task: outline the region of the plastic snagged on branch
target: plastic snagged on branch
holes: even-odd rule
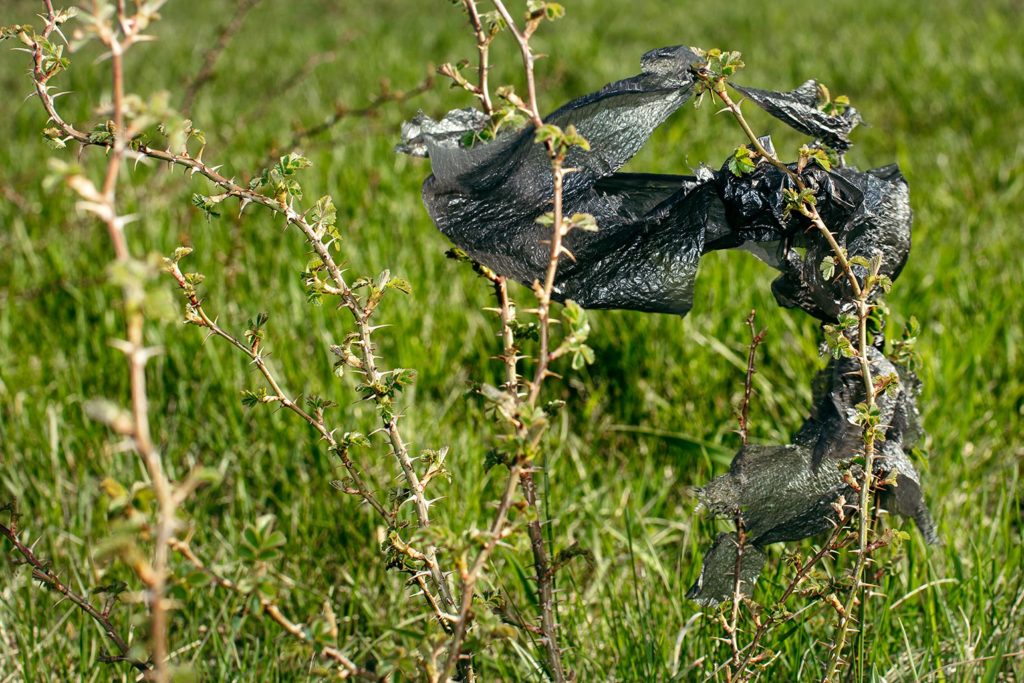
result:
[[[560,300],[572,299],[585,308],[627,309],[685,315],[691,309],[700,256],[714,250],[744,248],[781,273],[771,286],[779,305],[799,308],[824,321],[837,321],[843,302],[853,298],[847,279],[822,265],[833,249],[805,216],[786,210],[783,190],[796,188],[789,175],[758,158],[751,172],[737,175],[725,163],[718,172],[701,165],[694,176],[619,173],[663,121],[691,98],[697,85],[695,69],[704,66],[704,58],[682,46],[654,50],[642,56],[642,72],[566,104],[544,120],[564,129],[571,124],[589,141],[590,151],[572,147],[565,161],[564,214],[589,213],[597,220],[597,232],[569,231],[563,242],[574,258],[560,258],[553,295]],[[551,163],[532,126],[478,142],[491,120],[476,110],[463,108],[435,121],[421,113],[403,126],[400,152],[430,158],[433,174],[423,183],[423,200],[437,227],[468,255],[498,273],[528,284],[543,279],[549,260],[549,226],[537,222],[551,208],[553,192]],[[833,504],[842,496],[853,499],[843,471],[859,476],[857,465],[849,462],[863,442],[862,428],[849,422],[848,414],[864,397],[858,367],[850,360],[833,361],[818,377],[812,414],[789,446],[745,446],[734,459],[730,472],[700,490],[701,501],[714,513],[741,519],[748,539],[740,564],[742,590],[748,596],[764,562],[763,545],[799,539],[831,529],[837,517]],[[800,172],[803,183],[814,192],[817,211],[850,258],[881,259],[880,275],[896,280],[910,251],[911,214],[907,184],[895,165],[863,172],[847,166],[828,170],[811,162]],[[876,475],[891,482],[882,497],[889,511],[913,517],[929,542],[936,541],[934,526],[923,501],[918,476],[906,453],[920,433],[915,402],[917,379],[904,372],[895,393],[877,397],[883,424],[890,425],[875,462]],[[841,154],[850,148],[849,134],[861,117],[844,103],[819,102],[819,84],[810,80],[789,93],[734,86],[769,114]],[[706,556],[700,577],[687,596],[711,605],[733,594],[737,561],[736,535],[722,533]],[[876,377],[898,370],[873,348],[870,359]],[[867,269],[854,265],[854,274],[863,282]],[[772,151],[767,136],[760,144]]]
[[[752,173],[738,177],[724,167],[718,172],[702,167],[695,176],[618,173],[666,118],[690,99],[697,83],[693,68],[704,60],[686,47],[669,47],[649,52],[642,58],[642,73],[570,102],[544,120],[565,129],[571,123],[589,141],[591,151],[572,148],[564,165],[577,170],[565,176],[564,214],[592,213],[599,227],[597,232],[571,231],[563,242],[575,258],[561,257],[555,287],[556,299],[572,299],[585,308],[611,308],[682,314],[690,311],[700,256],[716,249],[745,248],[782,273],[772,287],[780,305],[800,308],[825,321],[837,318],[840,300],[849,297],[848,284],[840,278],[824,278],[820,264],[831,248],[804,216],[786,213],[782,190],[793,186],[790,178],[768,163],[758,163]],[[433,173],[423,185],[423,198],[431,216],[443,233],[476,260],[501,274],[528,284],[543,278],[548,261],[548,228],[536,220],[550,210],[553,189],[551,165],[543,147],[535,143],[533,125],[469,147],[463,146],[489,124],[486,115],[467,109],[451,112],[438,123],[421,114],[403,127],[402,152],[430,158]],[[882,257],[883,274],[895,280],[909,253],[911,214],[906,184],[895,165],[863,173],[849,167],[827,171],[811,163],[801,177],[815,192],[819,212],[850,256]],[[750,99],[784,122],[842,151],[850,147],[847,135],[860,118],[852,108],[831,116],[813,106],[817,83],[810,81],[791,93],[744,89]]]
[[[858,360],[834,360],[814,379],[815,394],[811,414],[790,445],[747,446],[740,450],[727,473],[698,490],[699,499],[713,514],[733,519],[739,516],[746,535],[741,572],[743,595],[749,595],[765,558],[761,547],[775,542],[794,541],[831,530],[838,521],[837,501],[854,502],[858,494],[847,484],[847,471],[856,482],[862,475],[861,467],[851,460],[863,444],[862,428],[851,421],[856,406],[865,398]],[[888,511],[913,518],[928,544],[938,542],[935,526],[924,501],[918,475],[908,455],[922,434],[916,403],[918,381],[912,373],[900,370],[878,351],[869,346],[869,358],[874,378],[892,374],[900,378],[889,391],[876,396],[880,424],[889,425],[874,460],[874,474],[885,483],[879,502]],[[736,534],[721,534],[705,558],[700,576],[686,596],[702,604],[715,605],[733,594],[738,543]]]

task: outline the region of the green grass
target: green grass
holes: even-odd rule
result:
[[[1017,680],[1024,668],[1024,554],[1021,549],[1024,273],[1020,254],[1024,183],[1024,73],[1019,2],[862,2],[607,3],[567,2],[568,19],[541,32],[541,90],[545,110],[635,71],[641,52],[677,43],[742,50],[748,66],[739,81],[783,90],[814,76],[851,97],[871,125],[858,131],[851,162],[865,168],[899,161],[909,181],[915,213],[914,251],[890,298],[897,325],[913,314],[924,324],[921,410],[929,433],[923,482],[945,546],[925,548],[917,534],[895,554],[870,607],[862,680]],[[770,271],[743,253],[718,254],[705,259],[693,313],[685,319],[610,311],[591,314],[597,363],[551,390],[569,403],[545,451],[551,532],[559,548],[576,539],[595,556],[561,575],[560,612],[569,663],[583,681],[692,680],[723,655],[718,624],[683,597],[717,528],[696,506],[690,489],[726,469],[737,444],[733,407],[741,389],[746,315],[753,306],[770,333],[761,353],[751,438],[780,443],[797,429],[807,409],[819,331],[806,314],[779,309],[770,297]],[[0,501],[19,499],[26,534],[71,584],[85,589],[129,572],[94,556],[93,547],[108,533],[102,479],[144,480],[138,459],[82,413],[87,398],[127,396],[126,365],[107,341],[122,334],[118,292],[104,277],[112,253],[100,226],[75,210],[70,190],[40,186],[52,155],[39,135],[46,118],[30,92],[27,54],[3,51],[0,66],[0,317]],[[421,603],[382,562],[374,516],[328,485],[337,468],[309,430],[286,414],[242,408],[238,392],[259,382],[241,355],[181,324],[153,324],[148,339],[166,349],[149,367],[154,431],[172,476],[181,477],[197,462],[222,470],[224,481],[193,496],[184,507],[198,553],[234,576],[240,531],[261,514],[275,514],[288,542],[277,571],[292,580],[281,602],[299,620],[317,614],[327,599],[339,617],[340,644],[359,663],[417,648],[426,625]],[[418,197],[428,165],[393,154],[399,122],[419,108],[436,115],[469,101],[441,84],[426,95],[367,120],[348,120],[303,147],[315,166],[306,173],[306,195],[334,194],[352,274],[390,271],[413,282],[414,294],[385,303],[379,351],[389,367],[416,367],[420,379],[403,400],[405,429],[417,448],[451,447],[452,481],[435,507],[435,519],[459,532],[486,523],[501,475],[482,466],[495,430],[467,389],[470,381],[500,381],[489,287],[442,255],[448,245],[428,219]],[[473,57],[472,39],[449,3],[342,3],[263,0],[223,56],[218,77],[201,95],[191,115],[208,136],[207,159],[240,176],[257,168],[270,147],[286,143],[292,124],[314,125],[338,103],[365,103],[383,76],[397,89],[417,84],[428,64]],[[135,253],[168,252],[183,242],[195,247],[189,267],[205,273],[209,308],[237,333],[258,310],[269,311],[271,360],[291,392],[319,393],[339,401],[342,428],[372,430],[375,416],[356,400],[352,379],[334,380],[327,345],[345,336],[347,316],[307,305],[299,276],[307,252],[300,235],[263,211],[206,223],[188,200],[209,185],[166,168],[140,168],[127,176],[122,210],[144,216],[128,234]],[[104,637],[76,608],[33,586],[25,569],[4,565],[0,572],[0,681],[129,679],[123,667],[96,664]],[[205,681],[288,681],[313,679],[307,654],[271,624],[244,613],[243,600],[207,588],[191,591],[173,618],[172,645]],[[179,96],[232,3],[176,1],[153,30],[161,40],[129,51],[128,90],[145,94],[165,88]],[[741,140],[740,131],[710,109],[684,109],[661,129],[629,169],[672,173],[705,161],[716,167]],[[779,652],[765,680],[811,680],[822,671],[832,614],[818,606],[769,641]],[[109,90],[94,48],[78,56],[60,84],[75,93],[59,100],[67,119],[86,125]],[[538,680],[526,639],[496,645],[479,660],[482,680]],[[502,553],[493,589],[519,596],[529,592],[524,542]],[[786,576],[778,546],[756,592],[761,601],[780,593]],[[376,482],[395,476],[382,442],[361,455]],[[37,3],[15,0],[0,9],[0,24],[32,22]],[[313,54],[338,53],[292,89],[278,90]],[[793,149],[799,138],[753,112],[754,128],[773,132],[778,149]],[[145,614],[136,604],[118,607],[118,625],[138,638]],[[495,83],[513,79],[518,69],[510,44],[496,53]],[[94,173],[104,161],[94,148],[82,160]]]

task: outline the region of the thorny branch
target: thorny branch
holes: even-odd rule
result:
[[[747,535],[743,523],[742,514],[737,514],[735,518],[737,552],[733,570],[734,578],[730,619],[725,626],[732,652],[732,658],[733,666],[738,668],[741,652],[738,641],[740,608],[743,600],[742,562],[747,539]],[[732,671],[727,669],[727,682],[732,680]],[[750,319],[752,324],[753,314]]]
[[[95,608],[88,599],[72,590],[52,569],[49,563],[42,560],[35,554],[32,548],[24,544],[19,537],[18,516],[13,503],[2,507],[9,509],[11,514],[10,526],[0,523],[0,536],[6,537],[16,550],[32,568],[32,578],[44,584],[64,596],[95,621],[117,649],[119,654],[108,659],[126,662],[139,671],[149,671],[151,667],[150,663],[133,658],[130,654],[130,647],[126,640],[120,635],[110,619],[110,610],[112,602],[105,606],[102,611]]]
[[[853,610],[859,599],[862,601],[866,585],[863,580],[864,570],[870,556],[869,537],[871,514],[871,502],[874,489],[874,470],[876,426],[868,423],[864,428],[863,477],[859,483],[858,528],[858,550],[853,573],[854,584],[839,612],[838,631],[823,680],[832,682],[843,660],[843,652],[849,635],[852,630]],[[877,279],[876,272],[869,272],[862,285],[854,271],[849,258],[819,214],[813,202],[800,198],[798,208],[801,214],[810,220],[832,249],[834,258],[849,283],[857,316],[856,353],[861,366],[861,373],[865,391],[865,405],[870,412],[876,406],[876,389],[868,356],[867,324],[872,308],[870,298],[874,292]],[[800,175],[764,148],[744,117],[738,104],[731,99],[722,80],[712,81],[706,73],[700,73],[701,78],[710,85],[715,95],[719,97],[736,120],[758,154],[789,177],[800,191],[802,197],[807,188]]]
[[[526,525],[533,555],[541,614],[543,641],[548,661],[549,674],[556,683],[566,680],[557,633],[558,628],[555,611],[554,578],[550,569],[551,564],[541,525],[542,515],[533,474],[532,460],[538,449],[544,430],[531,429],[516,417],[516,436],[525,449],[516,454],[510,466],[509,478],[499,511],[492,527],[491,538],[478,557],[481,568],[498,539],[517,478],[527,503],[534,511],[533,519]],[[545,140],[544,144],[552,163],[553,184],[553,209],[549,261],[543,283],[535,282],[533,289],[538,301],[537,309],[540,344],[534,376],[524,396],[519,392],[518,358],[510,325],[512,314],[504,279],[494,278],[502,326],[503,352],[502,357],[506,370],[506,389],[518,411],[524,406],[532,409],[537,405],[544,380],[549,376],[548,366],[552,358],[550,347],[550,306],[559,259],[564,251],[562,239],[566,231],[563,218],[562,203],[565,152],[551,140]],[[535,56],[528,42],[544,18],[543,11],[528,16],[524,29],[520,29],[502,0],[494,0],[494,5],[519,46],[528,92],[528,103],[515,102],[539,131],[543,123],[537,101],[534,66]],[[480,53],[480,99],[486,97],[486,53],[489,43],[479,25],[479,17],[473,2],[465,2]],[[476,581],[476,571],[466,574],[471,587]],[[471,604],[464,596],[464,614],[468,615]],[[446,671],[452,664],[450,651]]]
[[[744,656],[737,662],[735,657],[728,659],[705,677],[705,681],[713,680],[719,671],[732,669],[728,674],[734,683],[739,683],[750,679],[752,673],[747,669],[750,665],[760,662],[762,657],[759,647],[761,641],[772,629],[791,621],[802,612],[798,611],[781,617],[771,613],[755,620],[756,628],[752,641],[738,650]],[[840,539],[848,519],[843,511],[846,506],[844,500],[837,503],[840,515],[839,520],[828,538],[819,550],[807,560],[800,563],[796,573],[787,585],[782,595],[776,602],[776,606],[782,609],[815,567],[826,557],[840,549],[844,544]]]
[[[748,443],[749,410],[752,393],[753,377],[756,371],[755,364],[757,347],[762,343],[767,333],[766,328],[757,333],[755,325],[756,310],[752,310],[745,322],[750,329],[751,339],[749,345],[743,397],[738,417],[741,442],[745,447]]]
[[[350,458],[348,445],[340,442],[335,435],[336,430],[326,424],[322,411],[308,412],[286,395],[256,344],[247,345],[221,327],[207,314],[194,289],[187,280],[177,263],[171,262],[167,264],[168,272],[184,292],[188,303],[189,322],[209,330],[210,334],[224,340],[247,356],[265,379],[271,393],[262,400],[266,402],[276,402],[313,427],[328,444],[330,451],[338,455],[355,487],[353,493],[362,499],[390,524],[394,523],[394,515],[382,504],[365,483],[359,470]]]
[[[155,680],[161,683],[169,680],[168,659],[168,622],[165,592],[168,569],[167,541],[174,531],[176,503],[171,483],[165,474],[160,456],[150,436],[145,365],[159,350],[145,347],[144,334],[144,313],[130,285],[124,285],[126,338],[112,343],[126,355],[129,366],[131,393],[131,423],[126,435],[130,437],[148,472],[158,506],[154,551],[151,566],[137,568],[138,576],[149,588],[150,638]],[[141,12],[129,17],[123,2],[117,2],[113,22],[95,21],[93,25],[99,39],[108,49],[111,62],[112,108],[112,137],[108,144],[110,149],[103,185],[99,190],[86,178],[77,175],[68,179],[72,187],[82,198],[80,206],[98,217],[105,225],[114,249],[116,262],[128,268],[134,262],[123,230],[129,218],[117,215],[116,191],[122,163],[128,155],[129,138],[126,127],[123,64],[123,52],[134,43],[149,39],[141,31],[147,23]],[[42,43],[33,37],[28,40],[33,57],[33,74],[36,90],[52,118],[54,113],[47,80],[61,70],[59,65],[48,66]],[[45,0],[46,23],[41,36],[45,42],[56,29],[61,19],[50,0]]]
[[[326,287],[327,293],[339,297],[342,307],[351,313],[357,329],[357,341],[352,345],[358,348],[362,372],[366,380],[365,385],[373,390],[372,399],[379,404],[387,398],[384,392],[384,372],[378,367],[371,336],[375,328],[370,322],[373,306],[363,304],[349,285],[329,249],[305,215],[294,209],[290,202],[270,197],[243,186],[218,172],[219,166],[210,166],[198,156],[192,157],[186,149],[180,153],[156,149],[144,144],[125,145],[124,134],[116,137],[113,143],[91,137],[66,122],[57,111],[47,82],[58,70],[44,71],[42,67],[42,48],[35,44],[36,64],[34,75],[36,92],[51,120],[65,138],[86,146],[115,147],[119,158],[153,159],[182,167],[205,177],[224,191],[218,198],[237,197],[244,206],[250,203],[262,205],[284,216],[287,222],[298,227],[322,263],[332,283]],[[423,485],[415,469],[399,427],[397,415],[390,414],[382,418],[382,427],[387,436],[393,455],[398,462],[408,483],[419,526],[425,529],[430,527],[429,506]],[[431,545],[422,553],[444,613],[450,613],[454,608],[455,602],[445,576],[437,561],[435,548]]]
[[[35,88],[45,110],[65,141],[108,148],[111,153],[104,193],[97,204],[108,208],[104,213],[120,260],[129,258],[119,220],[113,212],[113,188],[121,162],[129,158],[139,160],[150,158],[181,167],[205,177],[225,191],[218,199],[237,197],[244,205],[257,203],[283,215],[288,223],[298,226],[322,263],[332,283],[324,291],[341,299],[341,307],[348,309],[356,323],[360,366],[373,400],[382,407],[387,399],[383,371],[378,368],[371,337],[375,328],[369,323],[375,304],[361,302],[344,278],[342,271],[312,224],[287,201],[258,193],[224,176],[201,159],[201,153],[191,157],[186,148],[180,154],[138,143],[124,126],[120,54],[136,37],[130,31],[120,43],[112,33],[105,37],[114,57],[115,89],[113,140],[89,136],[65,121],[56,110],[49,81],[61,68],[44,68],[43,48],[39,41],[31,41],[35,64],[33,72]],[[137,427],[135,433],[137,446],[149,469],[161,506],[161,519],[166,521],[158,530],[153,570],[145,578],[153,596],[153,655],[158,668],[156,680],[166,680],[166,619],[162,597],[166,579],[167,541],[172,533],[174,495],[161,470],[150,440],[145,415],[144,375],[141,369],[149,351],[141,348],[141,314],[129,319],[129,339],[126,349],[132,362],[133,396]],[[224,331],[198,307],[195,311],[198,321],[239,349],[248,352],[274,392],[274,398],[318,429],[342,460],[361,497],[388,520],[392,515],[371,495],[348,456],[347,449],[338,444],[320,416],[309,415],[284,394],[261,359],[253,351]],[[392,453],[403,471],[420,528],[430,528],[429,503],[425,495],[426,481],[420,480],[398,425],[398,415],[382,409],[382,431],[386,432]],[[455,602],[433,545],[416,554],[425,566],[437,595],[436,599],[420,576],[417,581],[444,627],[448,628]],[[57,24],[57,15],[47,1],[49,24],[42,35],[45,40]],[[368,109],[399,98],[399,94],[388,94]],[[117,17],[120,26],[138,26],[122,14]]]
[[[477,5],[476,0],[462,0],[475,35],[478,53],[478,80],[474,93],[479,97],[485,114],[492,115],[494,110],[491,98],[488,80],[489,74],[489,48],[494,36],[489,34],[483,27]]]

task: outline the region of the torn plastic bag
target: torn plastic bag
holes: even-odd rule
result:
[[[851,145],[849,134],[862,120],[856,109],[847,106],[841,114],[829,114],[819,108],[819,84],[814,80],[808,80],[793,91],[782,93],[741,86],[734,83],[733,87],[774,117],[784,122],[792,128],[810,136],[841,153],[847,152]]]
[[[852,421],[856,405],[865,399],[858,360],[846,359],[831,362],[815,379],[815,394],[811,414],[790,445],[748,445],[739,451],[728,472],[697,491],[701,504],[717,516],[741,520],[747,538],[741,576],[747,596],[758,576],[763,547],[772,543],[798,540],[831,530],[838,521],[836,506],[844,499],[853,503],[857,494],[848,484],[845,474],[848,470],[854,479],[861,477],[860,467],[852,462],[863,450],[862,430]],[[913,518],[927,543],[938,543],[935,526],[923,499],[919,477],[908,454],[921,433],[916,406],[917,380],[910,372],[901,371],[873,347],[868,351],[874,378],[895,374],[900,378],[893,391],[877,395],[880,424],[888,425],[884,441],[879,441],[873,471],[880,481],[895,481],[883,489],[880,505],[891,512]],[[705,557],[700,577],[686,596],[702,604],[713,605],[732,596],[738,544],[736,534],[722,534]]]
[[[597,219],[598,232],[572,231],[564,241],[573,258],[562,256],[556,278],[554,297],[574,300],[585,308],[613,308],[682,314],[690,311],[700,256],[716,249],[746,248],[782,272],[772,287],[779,304],[801,308],[822,320],[834,320],[848,286],[841,278],[824,279],[819,264],[831,248],[803,216],[785,216],[781,190],[792,182],[768,163],[760,163],[752,174],[738,178],[725,168],[717,172],[703,168],[694,176],[619,173],[661,123],[691,97],[703,59],[683,46],[650,51],[642,58],[642,73],[570,102],[544,120],[564,128],[571,123],[590,142],[591,152],[573,148],[565,163],[577,171],[566,175],[563,202],[566,214],[589,213]],[[475,259],[500,273],[528,284],[543,278],[549,260],[549,228],[535,222],[550,209],[553,189],[550,162],[543,147],[535,143],[533,126],[503,134],[492,142],[466,147],[462,144],[487,125],[486,117],[472,110],[456,110],[437,123],[421,114],[405,125],[399,151],[430,158],[433,174],[424,182],[423,198],[431,216],[443,233]],[[804,171],[803,180],[816,191],[818,210],[850,255],[882,255],[884,274],[896,278],[910,248],[910,212],[907,188],[895,167],[863,173],[849,167],[831,172],[813,166]],[[788,124],[845,150],[849,145],[846,135],[859,118],[852,110],[830,117],[811,105],[811,86],[807,84],[790,93],[745,89],[749,97]],[[805,248],[802,258],[792,247]]]

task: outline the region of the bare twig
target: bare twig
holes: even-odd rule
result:
[[[342,103],[336,104],[333,112],[318,124],[305,128],[296,129],[292,136],[284,146],[269,150],[265,163],[271,163],[277,159],[279,150],[287,150],[296,149],[309,139],[323,134],[347,118],[373,118],[383,106],[390,103],[402,103],[430,90],[434,84],[433,74],[428,74],[422,81],[410,90],[391,90],[387,83],[382,83],[381,91],[362,107],[354,108]]]
[[[203,61],[201,68],[187,86],[181,109],[184,114],[188,114],[200,90],[214,78],[217,61],[232,39],[241,28],[249,13],[261,0],[239,0],[230,19],[218,30],[217,37],[204,54]]]
[[[344,674],[341,678],[355,677],[363,680],[376,681],[383,680],[377,674],[357,665],[336,647],[322,645],[314,641],[303,628],[301,624],[295,622],[286,616],[278,604],[264,595],[259,595],[260,609],[292,637],[313,649],[320,657],[334,662],[342,668]],[[214,585],[245,597],[250,595],[234,582],[222,576],[203,563],[194,552],[187,541],[171,538],[168,542],[169,547],[180,554],[197,570],[207,575]]]
[[[752,393],[752,382],[755,372],[756,348],[763,340],[768,330],[756,331],[755,324],[756,310],[752,310],[746,321],[750,330],[751,338],[749,345],[743,397],[739,414],[739,431],[742,445],[746,446],[748,442],[749,414],[750,401]]]

